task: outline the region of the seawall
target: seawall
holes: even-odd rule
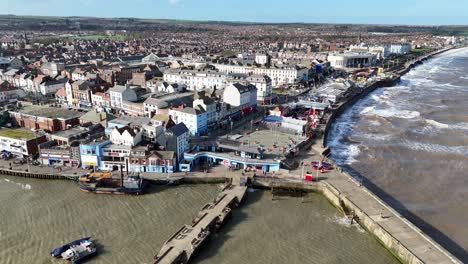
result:
[[[361,226],[368,230],[373,235],[402,262],[407,263],[463,263],[455,257],[403,216],[383,201],[376,195],[346,172],[341,172],[341,167],[329,180],[325,180],[322,184],[321,192],[337,207],[342,209],[346,213],[352,213]],[[320,141],[321,147],[326,148],[331,127],[336,120],[349,108],[362,98],[379,88],[393,86],[399,83],[401,76],[431,57],[451,49],[451,48],[435,52],[421,58],[405,65],[402,69],[393,73],[395,76],[385,81],[378,81],[362,89],[360,93],[355,94],[333,109],[332,114],[328,117],[323,137]],[[319,153],[322,150],[317,143],[316,148]],[[336,164],[332,164],[336,167],[339,168]]]
[[[336,120],[342,114],[349,108],[351,107],[358,101],[379,88],[387,87],[391,87],[396,85],[401,81],[401,76],[407,73],[416,66],[421,65],[425,61],[432,57],[447,51],[454,49],[455,48],[448,48],[441,50],[437,51],[422,57],[409,63],[405,64],[403,68],[397,71],[391,73],[393,76],[383,80],[379,80],[373,83],[366,86],[359,92],[354,94],[350,97],[346,99],[346,101],[342,102],[332,109],[332,114],[327,118],[322,140],[322,146],[325,147],[327,146],[327,142],[329,135],[330,129],[332,125]]]

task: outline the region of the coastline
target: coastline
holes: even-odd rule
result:
[[[409,64],[406,64],[404,68],[396,72],[394,72],[395,76],[388,80],[380,81],[375,82],[367,86],[359,93],[352,96],[333,109],[332,114],[327,118],[326,125],[321,142],[318,142],[312,147],[319,153],[327,148],[327,143],[331,126],[336,120],[340,116],[357,102],[372,92],[380,88],[395,86],[399,83],[401,76],[407,73],[417,66],[422,64],[426,60],[445,52],[464,47],[454,47],[437,51],[423,57]],[[370,187],[375,186],[370,183],[365,184],[349,174],[346,168],[339,166],[330,160],[333,165],[340,170],[339,174],[345,177],[348,181],[352,182],[379,204],[384,207],[394,216],[398,218],[408,227],[413,231],[422,237],[424,241],[434,248],[447,258],[447,261],[441,262],[442,260],[431,262],[432,263],[463,263],[443,247],[431,237],[430,237],[414,224],[376,195],[375,191],[371,190]],[[379,225],[377,221],[372,219],[369,215],[365,215],[368,219],[366,221],[358,221],[362,226],[371,233],[375,235],[384,246],[401,261],[407,263],[429,263],[422,260],[418,255],[409,248],[395,248],[394,246],[400,244],[400,241],[388,231],[388,236],[384,235],[379,231],[373,230],[368,227]],[[350,209],[355,209],[360,210],[359,206],[357,206],[350,201],[346,201]],[[336,189],[333,197],[329,197],[325,194],[330,201],[334,198],[341,196],[340,191]],[[340,206],[341,201],[335,202]],[[394,241],[385,241],[387,238]],[[361,179],[365,178],[359,174]],[[330,189],[335,189],[333,185]],[[366,223],[369,219],[371,222]],[[364,214],[366,210],[362,210]]]
[[[438,261],[442,258],[437,258],[433,263],[462,263],[399,213],[384,202],[375,194],[356,180],[346,172],[335,172],[345,179],[349,189],[345,189],[330,180],[326,180],[310,183],[288,179],[277,181],[271,179],[259,180],[253,183],[255,187],[263,187],[269,189],[280,188],[299,189],[319,192],[323,195],[337,208],[356,221],[370,233],[374,235],[384,247],[388,249],[396,258],[405,263],[432,263],[421,257],[421,253],[417,252],[396,236],[394,232],[383,224],[376,216],[380,212],[370,211],[349,197],[351,192],[355,193],[359,192],[362,197],[369,198],[380,207],[385,208],[387,217],[399,220],[399,228],[405,229],[404,233],[412,232],[423,239],[419,242],[424,244],[425,250],[427,245],[439,254],[449,261]],[[334,108],[332,114],[328,117],[322,139],[318,139],[314,148],[319,154],[326,145],[329,131],[332,124],[345,111],[366,95],[380,88],[393,86],[398,84],[402,75],[431,57],[453,49],[451,48],[429,54],[410,64],[406,65],[404,69],[395,73],[391,78],[374,82],[362,89],[359,93],[355,94]],[[34,171],[14,170],[0,168],[0,173],[6,175],[44,179],[64,179],[75,180],[80,174],[68,175],[64,172],[51,173],[42,173],[32,167]],[[179,177],[176,183],[217,183],[227,179],[226,177],[212,176],[198,177]],[[156,183],[167,184],[169,180],[159,179],[149,180]],[[422,247],[418,244],[415,248]]]

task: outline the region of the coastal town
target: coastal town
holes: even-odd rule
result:
[[[404,73],[431,56],[466,45],[467,38],[458,36],[436,36],[427,32],[393,33],[376,33],[368,31],[351,31],[332,25],[319,29],[314,26],[302,26],[205,24],[197,26],[156,24],[158,31],[142,31],[137,24],[127,31],[109,22],[108,29],[90,30],[80,22],[42,19],[38,29],[32,24],[24,24],[31,29],[19,31],[10,23],[0,34],[0,129],[2,174],[54,179],[65,178],[77,181],[82,191],[98,193],[143,194],[146,181],[170,184],[185,181],[230,179],[233,184],[243,186],[257,177],[257,184],[269,188],[282,181],[291,189],[302,183],[306,189],[322,191],[331,201],[338,192],[336,203],[351,220],[366,219],[365,214],[360,215],[359,201],[348,202],[337,190],[343,182],[340,170],[329,158],[331,150],[326,147],[327,130],[344,105],[349,104],[378,87],[394,85]],[[192,224],[184,227],[169,239],[154,259],[155,263],[185,263],[209,234],[209,228],[222,223],[233,207],[242,201],[246,190],[229,185],[213,203],[206,206]],[[421,255],[411,249],[413,241],[418,249],[417,237],[402,246],[403,236],[389,246],[402,261],[413,263],[457,263],[456,259],[425,236],[421,235],[434,253]],[[397,216],[383,229],[396,230],[407,223]],[[362,183],[349,178],[343,188],[359,189]],[[398,215],[393,209],[381,205],[378,199],[379,212]],[[316,184],[321,178],[333,178],[322,187]],[[367,195],[355,195],[367,207]]]
[[[172,33],[170,37],[121,40],[114,36],[119,32],[109,31],[107,37],[96,39],[71,38],[41,45],[44,39],[31,32],[3,32],[1,37],[0,66],[2,117],[2,150],[5,156],[15,155],[18,163],[29,163],[39,166],[82,168],[92,171],[119,171],[166,174],[200,171],[207,172],[218,167],[273,174],[299,166],[293,159],[301,145],[309,139],[320,136],[324,128],[324,118],[335,105],[371,82],[390,77],[394,70],[421,55],[461,42],[461,38],[451,37],[444,38],[425,35],[392,34],[386,35],[352,34],[343,41],[338,37],[333,44],[323,39],[300,39],[289,41],[265,41],[239,42],[243,35],[257,27],[225,27],[219,30],[236,32],[218,43],[198,41],[204,33]],[[53,35],[60,39],[65,33],[52,31],[41,35]],[[77,31],[89,35],[96,33]]]

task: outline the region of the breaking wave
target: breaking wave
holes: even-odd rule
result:
[[[6,178],[4,178],[3,181],[5,181],[7,183],[16,185],[22,189],[25,190],[31,190],[32,188],[33,187],[29,184],[25,184],[18,182],[16,182]],[[1,183],[1,179],[0,181]]]
[[[468,146],[450,146],[430,143],[426,143],[410,141],[405,141],[399,145],[402,147],[405,147],[413,150],[422,151],[433,153],[451,154],[468,156]]]

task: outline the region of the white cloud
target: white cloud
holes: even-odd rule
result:
[[[179,4],[178,3],[182,0],[169,0],[169,3],[173,5]]]

